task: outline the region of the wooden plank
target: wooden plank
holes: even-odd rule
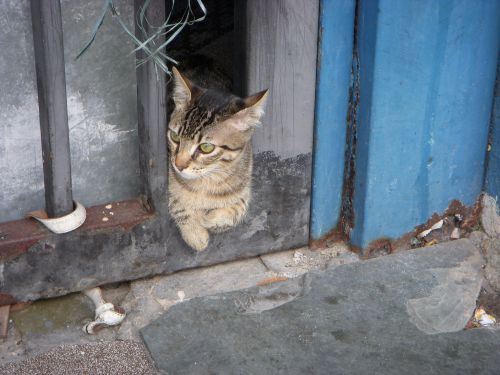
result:
[[[166,103],[166,74],[160,69],[155,67],[154,62],[150,61],[137,68],[137,94],[139,153],[139,162],[141,173],[142,194],[144,195],[147,208],[155,211],[162,217],[167,215],[166,193],[167,189],[167,163],[166,126],[167,122]],[[159,25],[164,22],[165,14],[165,2],[161,0],[152,0],[146,12],[149,23],[144,25],[147,33],[152,33],[151,25]],[[134,6],[135,20],[144,0],[134,0]],[[144,40],[143,35],[136,22],[136,34],[140,40]],[[138,60],[143,59],[145,54],[139,50],[136,55]],[[159,45],[164,38],[161,37],[157,39]]]
[[[60,2],[52,0],[31,0],[31,9],[37,82],[44,176],[46,210],[49,217],[60,217],[72,212],[73,208],[68,120],[67,109],[65,71],[61,11]]]
[[[270,92],[262,127],[254,133],[254,152],[271,151],[283,157],[289,157],[312,152],[315,96],[319,6],[319,0],[250,0],[237,3],[236,19],[241,19],[242,3],[246,13],[244,30],[235,29],[244,35],[235,36],[240,42],[244,38],[243,44],[245,48],[244,58],[238,53],[240,65],[244,67],[245,73],[242,88],[246,95],[268,88]]]

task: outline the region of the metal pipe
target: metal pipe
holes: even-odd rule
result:
[[[43,162],[46,210],[49,217],[58,217],[63,216],[73,211],[73,205],[69,137],[67,108],[64,54],[61,9],[60,2],[52,0],[31,0],[31,9],[37,82]]]

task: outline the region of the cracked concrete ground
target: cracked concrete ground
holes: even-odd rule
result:
[[[30,361],[35,358],[53,358],[53,356],[43,357],[45,353],[60,347],[61,355],[75,345],[85,345],[90,348],[108,343],[125,341],[138,346],[137,353],[144,349],[139,330],[153,321],[174,305],[193,298],[234,291],[298,276],[312,270],[323,270],[358,261],[358,256],[349,251],[343,243],[337,243],[333,247],[320,251],[313,252],[306,248],[296,249],[208,267],[183,271],[168,275],[154,277],[116,285],[102,287],[105,300],[125,308],[127,316],[121,326],[105,329],[93,336],[85,334],[81,329],[84,324],[93,318],[93,303],[80,292],[59,298],[38,301],[23,310],[11,313],[7,339],[0,343],[0,374],[15,367],[1,367],[10,362]],[[81,350],[89,357],[90,350]],[[133,362],[135,357],[128,358]]]
[[[141,331],[146,344],[162,373],[169,374],[376,374],[451,374],[498,374],[498,356],[500,352],[500,330],[498,326],[464,330],[476,307],[476,302],[483,279],[482,268],[484,261],[478,250],[469,239],[461,239],[430,247],[420,248],[360,262],[355,262],[322,272],[314,271],[290,280],[212,296],[201,297],[175,306]]]

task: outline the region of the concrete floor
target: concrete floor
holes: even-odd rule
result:
[[[420,248],[370,260],[348,264],[321,272],[317,271],[289,280],[243,290],[198,298],[175,306],[141,331],[146,344],[162,373],[194,375],[217,374],[281,374],[285,375],[320,374],[363,374],[386,375],[417,374],[442,375],[499,374],[498,361],[500,353],[500,330],[498,326],[477,328],[464,330],[474,312],[483,280],[482,268],[484,260],[479,251],[467,238],[424,248]]]
[[[7,339],[0,343],[0,373],[17,370],[25,366],[27,373],[40,374],[47,372],[36,372],[35,363],[57,359],[60,352],[61,361],[54,362],[71,369],[70,364],[64,360],[76,345],[84,345],[87,349],[81,351],[84,358],[92,359],[92,352],[101,346],[108,348],[124,341],[136,349],[126,357],[130,364],[147,362],[141,337],[139,331],[173,306],[193,298],[234,291],[296,277],[312,270],[323,270],[358,261],[358,257],[347,249],[343,243],[337,243],[333,247],[317,252],[312,252],[306,248],[265,255],[258,257],[202,268],[184,271],[169,275],[155,277],[122,284],[102,287],[105,300],[125,308],[127,316],[121,326],[102,330],[96,335],[87,335],[81,329],[86,322],[92,320],[94,312],[92,302],[81,293],[72,294],[64,297],[38,301],[20,311],[11,313]],[[94,373],[99,373],[97,366]]]

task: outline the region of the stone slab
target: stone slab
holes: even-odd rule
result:
[[[11,313],[7,338],[0,341],[0,366],[13,361],[18,362],[51,350],[61,345],[84,345],[104,341],[141,341],[139,330],[157,318],[174,305],[198,297],[240,290],[284,279],[284,274],[279,270],[285,270],[287,274],[298,275],[303,274],[309,267],[324,269],[346,262],[348,258],[357,259],[356,255],[347,252],[345,244],[337,243],[334,247],[317,252],[312,252],[306,248],[272,254],[265,262],[259,257],[177,272],[172,274],[137,280],[129,284],[109,285],[102,288],[106,300],[125,309],[127,316],[123,323],[119,326],[102,330],[96,335],[87,335],[82,330],[82,326],[94,317],[94,307],[90,299],[81,293],[45,300],[38,300],[23,309]],[[270,305],[263,299],[262,303],[254,305],[254,309],[266,309]],[[290,286],[300,292],[300,285],[296,286]],[[302,255],[293,257],[295,252]],[[268,287],[267,292],[274,293]]]
[[[147,346],[160,369],[166,374],[429,374],[498,374],[498,360],[500,353],[500,329],[486,329],[462,330],[473,311],[482,280],[481,270],[482,258],[469,240],[464,239],[431,247],[402,252],[395,255],[340,266],[324,272],[314,272],[290,281],[257,288],[194,299],[174,306],[162,316],[141,331]]]

